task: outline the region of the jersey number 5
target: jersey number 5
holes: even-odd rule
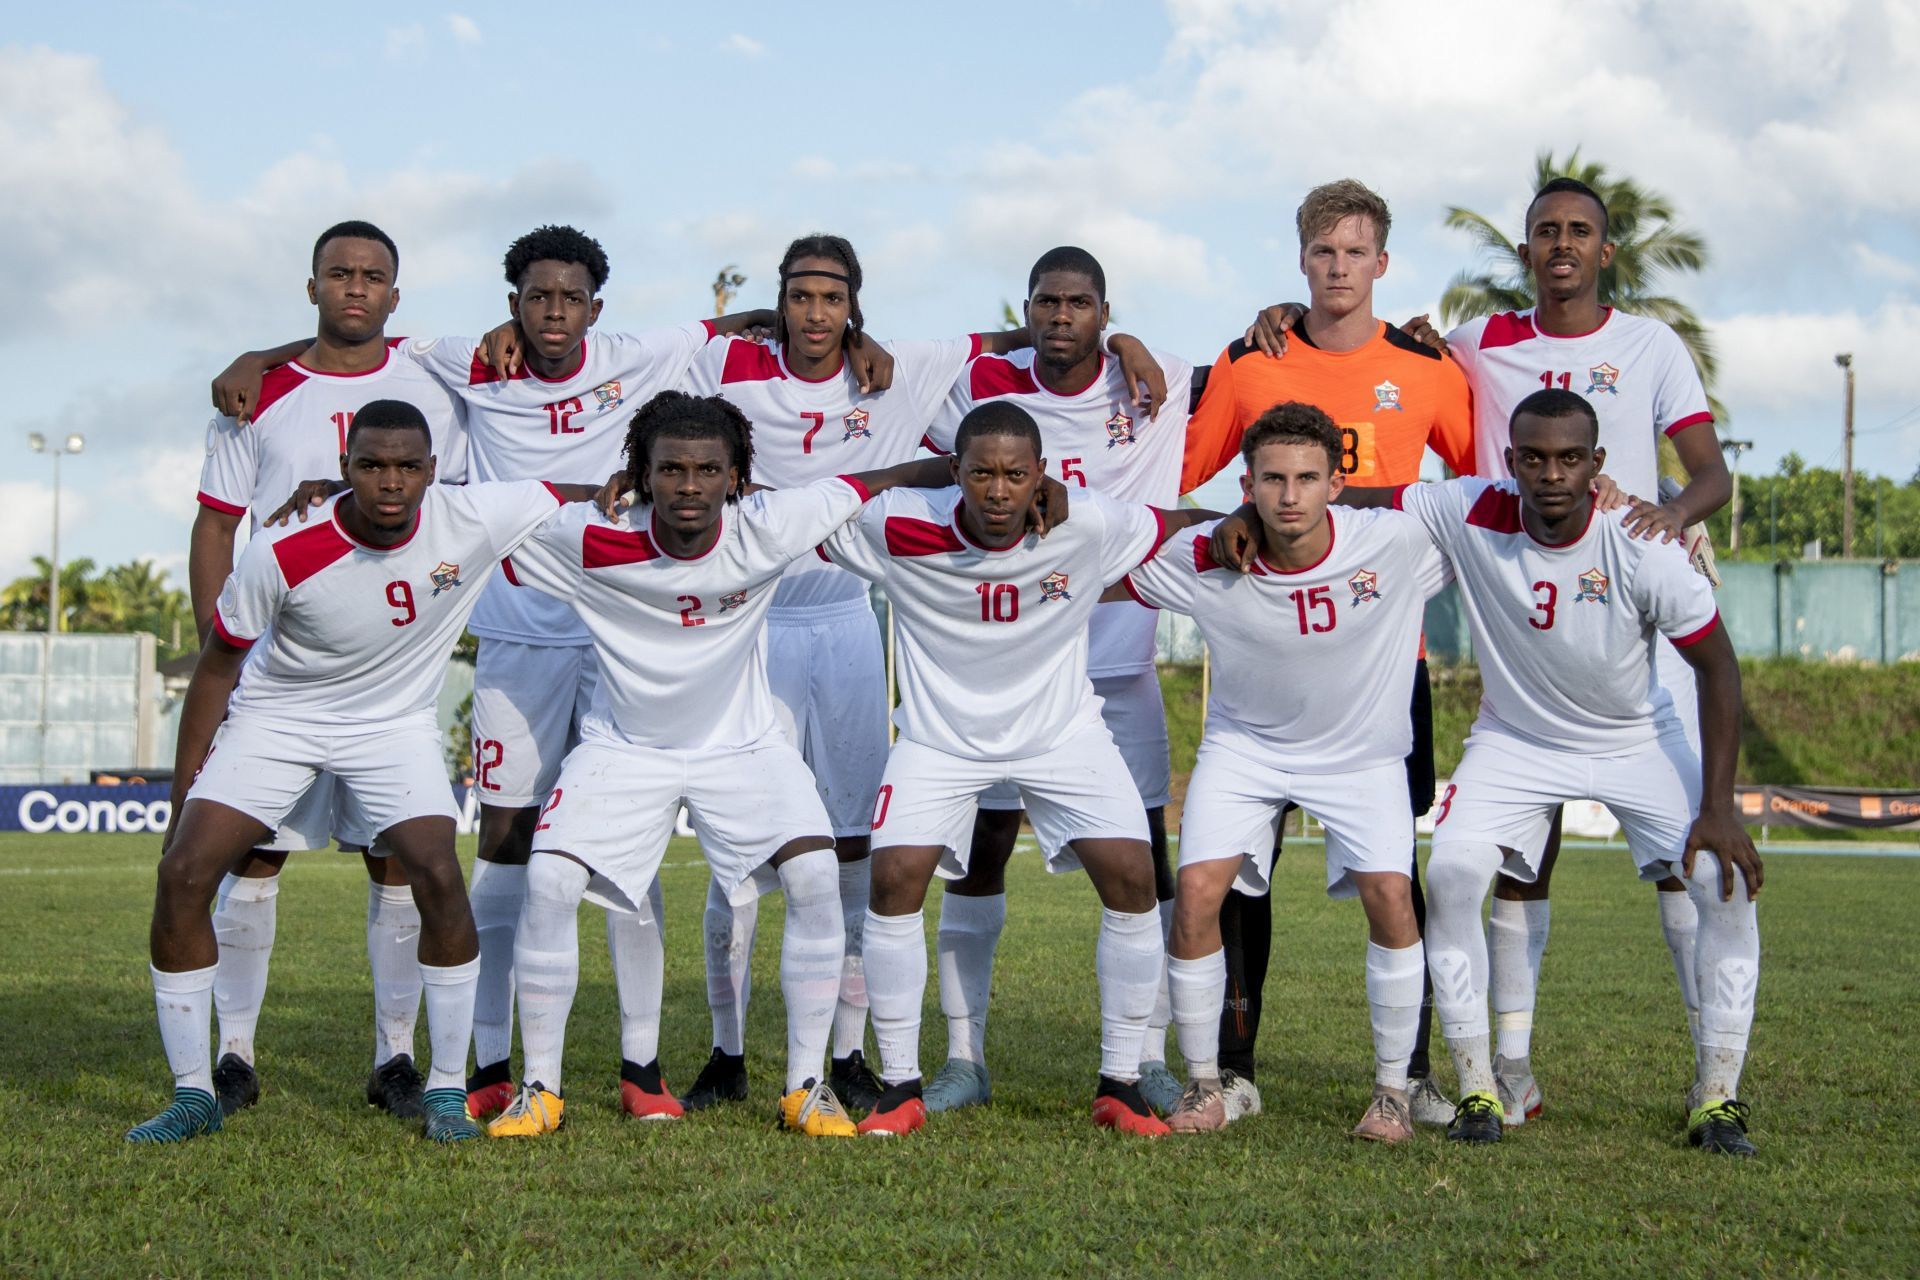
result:
[[[1548,630],[1553,626],[1557,603],[1557,587],[1553,583],[1546,581],[1538,581],[1531,586],[1536,596],[1534,608],[1542,614],[1540,618],[1529,617],[1528,624],[1536,630]]]
[[[392,625],[398,627],[407,625],[414,621],[417,615],[410,584],[403,580],[391,582],[386,589],[387,602],[400,614],[390,620]]]

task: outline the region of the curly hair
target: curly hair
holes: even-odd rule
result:
[[[586,268],[592,280],[594,293],[600,292],[609,276],[610,268],[605,252],[599,242],[573,227],[562,225],[543,225],[515,240],[509,247],[504,260],[505,278],[515,289],[519,289],[529,268],[537,261],[553,261],[580,265]]]
[[[799,259],[810,257],[824,258],[840,263],[847,278],[849,313],[847,330],[842,339],[842,346],[851,346],[863,333],[864,321],[859,302],[859,295],[863,274],[856,254],[849,241],[843,237],[822,233],[817,233],[794,240],[788,247],[779,264],[780,305],[775,308],[774,337],[784,346],[788,338],[784,304],[786,283],[790,270]]]
[[[1326,451],[1329,461],[1329,476],[1340,473],[1343,443],[1339,428],[1330,416],[1317,407],[1303,402],[1288,401],[1271,407],[1250,424],[1243,436],[1241,451],[1248,470],[1252,472],[1257,451],[1265,445],[1276,443],[1318,446]]]
[[[657,393],[632,415],[626,440],[626,469],[644,499],[651,500],[647,484],[654,444],[661,440],[719,440],[726,446],[731,466],[736,470],[738,485],[742,490],[750,481],[753,450],[750,422],[738,408],[720,396],[695,396],[684,392],[669,390]],[[738,500],[738,490],[728,496],[728,501]]]
[[[1605,202],[1597,191],[1587,184],[1573,177],[1561,176],[1550,180],[1537,191],[1529,203],[1525,217],[1525,233],[1530,238],[1534,209],[1541,200],[1550,195],[1562,193],[1571,193],[1583,196],[1592,201],[1598,210],[1598,231],[1602,243],[1607,240],[1609,232],[1609,212]]]

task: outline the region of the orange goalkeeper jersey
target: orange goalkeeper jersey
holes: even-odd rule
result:
[[[1301,401],[1323,409],[1339,425],[1345,449],[1341,467],[1351,484],[1367,487],[1395,486],[1417,482],[1424,453],[1429,444],[1458,475],[1474,473],[1473,412],[1469,384],[1458,365],[1382,321],[1380,333],[1355,351],[1331,354],[1312,345],[1302,324],[1294,326],[1285,356],[1269,357],[1240,339],[1231,344],[1212,367],[1201,401],[1188,422],[1180,492],[1189,492],[1238,460],[1243,432],[1263,412],[1281,402]]]

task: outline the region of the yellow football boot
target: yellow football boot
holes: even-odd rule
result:
[[[826,1082],[811,1082],[784,1095],[779,1105],[784,1128],[814,1137],[857,1137],[856,1126]]]
[[[521,1137],[539,1137],[556,1131],[563,1125],[565,1104],[562,1097],[546,1089],[541,1082],[522,1085],[511,1104],[486,1127],[488,1136],[494,1138]]]

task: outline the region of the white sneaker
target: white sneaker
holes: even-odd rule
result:
[[[1259,1114],[1261,1110],[1261,1100],[1259,1091],[1253,1082],[1230,1071],[1223,1070],[1220,1075],[1222,1098],[1228,1122]]]
[[[1410,1081],[1409,1106],[1412,1118],[1416,1124],[1444,1127],[1450,1124],[1455,1114],[1455,1104],[1449,1100],[1429,1076]]]
[[[1503,1126],[1509,1128],[1516,1127],[1540,1115],[1543,1107],[1542,1093],[1533,1076],[1527,1058],[1511,1061],[1496,1055],[1494,1066],[1496,1091],[1503,1108]]]

